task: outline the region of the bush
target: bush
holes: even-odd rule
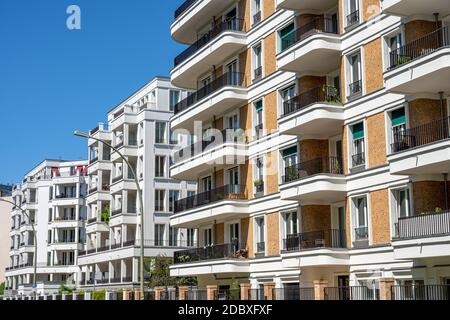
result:
[[[100,291],[95,291],[93,292],[93,296],[92,300],[106,300],[106,290],[102,290]]]
[[[5,282],[4,282],[0,284],[0,296],[3,296],[4,294],[5,286]]]

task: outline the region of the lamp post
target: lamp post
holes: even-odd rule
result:
[[[34,224],[34,220],[31,224],[33,230],[34,238],[34,259],[33,265],[34,263],[33,284],[33,297],[35,301],[36,299],[36,293],[37,285],[36,287],[37,273],[37,235],[36,230]],[[30,215],[29,217],[28,213],[19,205],[18,205],[11,201],[1,198],[0,197],[0,201],[3,202],[13,205],[13,209],[18,208],[27,218],[31,223]]]
[[[137,188],[138,197],[140,206],[139,210],[140,216],[140,222],[141,226],[140,231],[140,235],[141,239],[140,244],[140,280],[141,300],[144,296],[144,212],[142,194],[138,179],[135,171],[131,165],[126,157],[116,148],[106,141],[92,136],[92,135],[78,131],[75,131],[74,134],[76,136],[94,140],[102,143],[113,150],[124,160],[132,174],[135,183]]]

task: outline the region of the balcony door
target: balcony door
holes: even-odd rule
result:
[[[368,241],[368,220],[367,201],[367,197],[359,197],[354,200],[355,212],[355,241]]]
[[[212,246],[213,244],[213,229],[210,227],[203,229],[203,237],[204,245],[207,246]]]
[[[239,232],[239,223],[231,223],[233,224],[229,224],[229,242],[235,246],[235,250],[238,250],[239,248],[239,241],[240,237]]]
[[[230,169],[227,172],[228,184],[230,188],[230,193],[234,193],[236,194],[240,193],[239,190],[239,184],[240,186],[239,177],[239,168],[237,167]]]
[[[230,63],[226,65],[225,71],[227,75],[228,79],[226,80],[228,80],[227,84],[230,85],[236,86],[239,85],[238,72],[238,67],[237,60],[235,60]]]
[[[223,16],[223,20],[227,25],[227,29],[230,30],[237,30],[237,19],[236,21],[237,15],[237,11],[236,7],[232,9]]]
[[[204,178],[201,180],[201,188],[202,188],[201,192],[207,192],[212,190],[212,178],[213,177],[209,176]]]

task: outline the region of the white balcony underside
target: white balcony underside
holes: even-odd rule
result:
[[[245,33],[237,31],[226,31],[221,34],[209,44],[201,48],[193,55],[174,68],[171,72],[171,81],[174,86],[193,89],[197,89],[197,79],[203,74],[211,70],[211,67],[220,65],[223,61],[225,57],[229,57],[236,53],[247,45],[247,39]]]
[[[450,13],[450,5],[448,0],[426,0],[428,1],[420,0],[383,0],[382,4],[383,12],[388,14],[402,16],[425,15],[429,15],[431,16],[435,13],[440,13],[443,17]]]
[[[87,199],[86,200],[88,204],[94,203],[98,201],[110,201],[111,199],[111,197],[109,193],[105,191],[106,192],[96,192],[92,194],[88,195]]]
[[[319,174],[314,176],[288,183],[280,186],[280,198],[283,200],[294,200],[301,201],[303,205],[312,204],[329,204],[335,202],[344,200],[346,195],[346,180],[344,176],[323,174]]]
[[[170,268],[170,275],[174,277],[187,276],[203,275],[214,274],[224,274],[229,273],[235,275],[241,273],[241,276],[248,276],[250,269],[250,265],[248,260],[244,259],[241,260],[237,259],[226,260],[224,259],[217,259],[219,260],[214,260],[195,262],[182,264],[172,265]]]
[[[136,214],[130,214],[124,213],[126,214],[121,214],[114,216],[112,216],[111,215],[109,224],[112,228],[113,226],[126,225],[130,225],[137,224],[138,222],[138,215]]]
[[[285,268],[298,268],[305,267],[318,266],[349,265],[349,254],[347,249],[317,249],[313,250],[309,250],[294,252],[285,253],[281,254],[282,258],[282,266]]]
[[[88,174],[91,175],[96,172],[100,170],[104,171],[108,171],[112,170],[112,163],[109,161],[101,160],[103,161],[98,161],[93,164],[89,166],[88,170]]]
[[[295,135],[299,136],[303,139],[308,139],[312,138],[321,139],[326,139],[341,133],[344,120],[344,108],[341,106],[333,105],[322,103],[317,103],[295,113],[279,119],[280,134]]]
[[[241,200],[229,199],[225,200],[219,201],[210,205],[205,205],[197,208],[191,209],[172,215],[170,219],[171,226],[181,228],[198,228],[199,225],[213,223],[215,220],[217,224],[221,221],[226,221],[232,219],[239,219],[248,216],[249,212],[248,200]]]
[[[248,98],[247,89],[236,87],[228,86],[221,89],[176,115],[171,120],[171,130],[184,129],[193,132],[195,120],[203,122],[211,119],[211,115],[220,115],[224,114],[229,110],[237,106],[246,102]]]
[[[301,13],[310,12],[322,12],[332,8],[338,5],[338,0],[301,0],[303,1],[295,0],[277,0],[277,7],[282,9],[293,10],[298,10],[303,12]]]
[[[435,237],[430,237],[418,239],[402,240],[398,240],[391,242],[394,249],[394,255],[395,259],[416,259],[425,258],[450,257],[450,235],[445,236]]]
[[[109,228],[107,224],[102,222],[96,222],[86,226],[86,233],[89,234],[99,232],[109,232]]]
[[[443,48],[431,54],[419,58],[389,71],[385,72],[385,82],[387,90],[394,93],[410,94],[427,93],[450,92],[450,48]]]
[[[412,149],[388,156],[388,160],[390,165],[390,170],[391,174],[402,175],[412,175],[435,174],[450,173],[450,138],[436,143]]]
[[[310,36],[306,39],[299,42],[284,52],[278,54],[277,59],[278,68],[284,71],[296,72],[304,74],[326,74],[339,68],[341,56],[341,43],[340,36],[331,34],[319,33]]]

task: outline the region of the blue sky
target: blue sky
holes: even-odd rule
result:
[[[173,0],[0,0],[0,183],[18,182],[26,171],[45,158],[58,159],[81,159],[87,157],[86,140],[72,136],[72,132],[77,129],[86,131],[95,127],[98,122],[106,120],[106,112],[156,75],[169,75],[175,55],[184,48],[171,40],[169,27],[175,10],[183,1]],[[66,9],[73,3],[81,8],[81,30],[69,31],[66,27]]]

